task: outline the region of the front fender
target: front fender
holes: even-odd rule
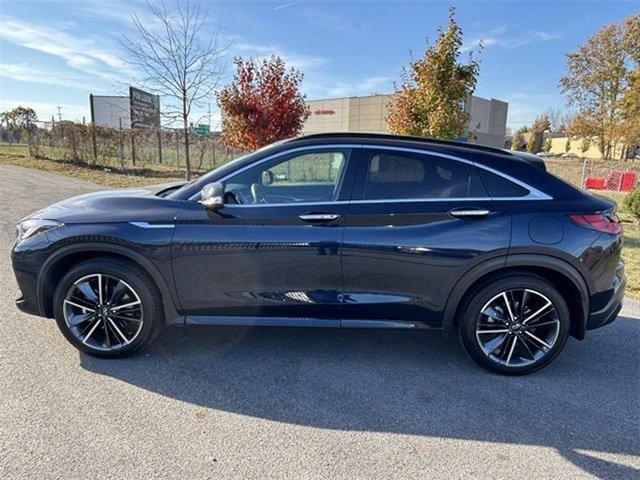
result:
[[[46,316],[46,304],[47,298],[45,292],[47,278],[53,267],[59,262],[70,256],[83,253],[100,254],[115,254],[126,258],[137,264],[151,276],[160,291],[164,309],[166,323],[172,323],[181,318],[176,306],[179,305],[175,290],[168,282],[156,266],[142,254],[126,246],[102,242],[80,242],[70,244],[57,249],[46,259],[38,275],[36,288],[37,294],[38,308],[42,316]]]

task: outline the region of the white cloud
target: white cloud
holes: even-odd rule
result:
[[[86,89],[87,79],[71,74],[57,74],[49,72],[24,64],[0,64],[0,76],[19,81],[42,84],[55,85],[83,90]]]
[[[325,65],[329,62],[326,58],[318,56],[289,52],[285,51],[281,46],[276,44],[266,45],[255,44],[244,42],[240,42],[232,44],[232,49],[235,54],[245,57],[252,57],[258,59],[268,58],[272,55],[276,55],[282,58],[285,62],[287,66],[293,67],[302,71],[311,70]]]
[[[353,23],[347,20],[342,15],[335,15],[328,11],[316,8],[307,9],[304,13],[305,18],[313,25],[323,30],[330,29],[336,31],[342,35],[351,36],[360,36],[360,32]]]
[[[503,99],[508,102],[508,115],[507,122],[510,127],[517,128],[521,126],[530,124],[536,116],[542,113],[547,109],[556,105],[558,100],[557,95],[550,93],[531,92],[527,91],[521,91],[505,95]]]
[[[561,37],[559,34],[541,31],[534,31],[533,34],[538,37],[541,41],[549,41],[557,39]]]
[[[44,25],[29,23],[7,17],[0,17],[0,37],[16,45],[45,53],[62,59],[72,68],[101,77],[106,80],[112,80],[116,73],[122,74],[126,72],[122,63],[115,54],[108,50],[104,49],[104,45],[97,46],[96,41],[72,35],[60,30]]]
[[[126,24],[131,24],[131,16],[135,14],[144,19],[148,15],[148,11],[145,0],[140,1],[136,0],[109,0],[108,2],[104,0],[81,0],[75,7],[75,13],[81,16],[94,18],[98,16],[108,20],[115,21]]]
[[[294,5],[297,3],[295,2],[290,2],[288,3],[282,4],[277,6],[272,9],[275,11],[280,10]]]
[[[311,90],[323,92],[321,96],[332,97],[365,96],[374,92],[381,93],[390,93],[393,80],[391,77],[381,76],[376,76],[367,78],[352,82],[337,81],[327,86],[315,85],[311,85]]]
[[[57,106],[61,107],[62,116],[63,120],[81,121],[84,116],[87,122],[91,119],[87,99],[87,105],[83,105],[64,103],[39,102],[30,100],[20,99],[4,99],[0,101],[0,111],[5,111],[20,106],[28,106],[35,110],[40,121],[50,121],[51,117],[55,115],[55,119],[58,120],[58,114]]]
[[[559,34],[542,31],[519,31],[511,33],[512,29],[507,26],[503,25],[490,30],[483,34],[476,36],[463,43],[460,51],[465,52],[477,49],[481,44],[485,47],[495,47],[507,49],[513,49],[537,41],[545,42],[554,40],[560,38]]]

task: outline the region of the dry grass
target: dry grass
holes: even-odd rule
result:
[[[623,224],[624,246],[622,256],[625,263],[628,284],[626,293],[628,297],[640,299],[640,226],[628,211],[624,209],[623,200],[627,193],[605,191],[607,192],[599,192],[603,195],[608,197],[617,202],[618,206],[617,212]]]
[[[38,159],[26,156],[7,153],[3,149],[0,153],[0,164],[8,164],[37,169],[72,177],[91,182],[110,188],[122,188],[155,184],[184,179],[178,171],[166,169],[162,170],[154,170],[147,168],[127,168],[124,172],[99,166],[93,166],[65,161],[57,161],[45,159]]]

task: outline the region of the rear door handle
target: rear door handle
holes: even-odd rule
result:
[[[460,218],[476,218],[485,217],[491,213],[488,209],[472,208],[460,208],[449,211],[449,214],[455,217]]]
[[[303,214],[299,216],[300,219],[306,222],[312,223],[329,222],[336,220],[341,215],[330,213],[310,213],[306,214]]]

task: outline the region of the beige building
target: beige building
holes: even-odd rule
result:
[[[394,96],[393,94],[359,97],[349,97],[330,99],[313,100],[308,102],[311,114],[305,123],[302,134],[330,132],[343,132],[347,131],[360,132],[389,133],[386,119],[388,112],[388,107]],[[465,109],[470,115],[469,126],[466,133],[473,132],[472,141],[476,143],[498,147],[503,147],[505,138],[508,103],[498,100],[472,96],[465,103]]]
[[[589,140],[581,139],[569,139],[565,136],[550,134],[551,140],[551,147],[550,152],[557,154],[572,153],[580,157],[591,159],[602,159],[602,154],[599,149],[598,140],[595,138]],[[620,144],[614,147],[611,155],[613,159],[621,159],[624,154],[624,145]],[[629,151],[633,152],[637,151],[638,147],[635,146]]]

